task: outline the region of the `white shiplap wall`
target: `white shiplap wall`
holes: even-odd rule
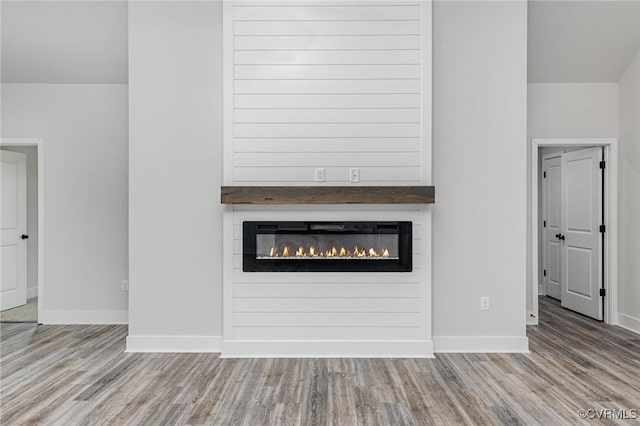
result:
[[[225,3],[224,27],[225,113],[225,184],[232,185],[349,185],[349,168],[360,167],[360,185],[430,184],[430,140],[431,12],[430,3],[391,1],[386,3],[344,2],[305,3],[239,2]],[[226,207],[224,221],[224,329],[223,356],[431,356],[431,214],[424,206],[336,206],[246,206]],[[410,273],[243,273],[242,268],[242,222],[246,220],[408,220],[413,222],[414,270]],[[314,168],[325,167],[326,183],[314,183]]]
[[[279,3],[249,3],[235,2],[229,6],[226,18],[233,47],[225,59],[231,60],[227,72],[233,76],[232,87],[228,87],[231,116],[227,122],[233,129],[226,161],[233,165],[226,176],[229,183],[244,184],[313,183],[315,167],[326,168],[326,182],[332,184],[349,183],[349,168],[360,167],[360,184],[416,184],[422,180],[422,32],[421,7],[420,2],[356,3],[317,3],[310,5]]]
[[[231,214],[232,220],[229,246],[233,248],[229,269],[225,271],[224,317],[225,332],[222,356],[401,356],[421,357],[433,355],[430,343],[430,286],[427,281],[430,271],[430,242],[424,241],[425,229],[423,212],[420,206],[404,207],[400,210],[389,206],[358,206],[347,209],[341,206],[285,206],[271,207],[237,206]],[[253,220],[273,221],[278,220],[326,221],[369,220],[373,221],[396,220],[413,222],[413,271],[408,273],[323,273],[319,272],[301,273],[246,273],[242,271],[242,222]]]

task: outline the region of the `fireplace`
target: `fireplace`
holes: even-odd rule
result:
[[[244,221],[243,226],[243,272],[412,272],[412,222],[373,222],[369,221],[357,222],[266,222]]]

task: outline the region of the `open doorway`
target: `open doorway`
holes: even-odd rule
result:
[[[2,252],[1,260],[2,282],[0,286],[0,323],[37,323],[40,300],[42,278],[42,219],[41,156],[39,140],[27,139],[2,139],[0,146],[2,183],[2,215],[0,219],[2,230]]]
[[[610,323],[617,315],[616,291],[617,285],[616,275],[617,203],[617,141],[612,139],[532,139],[532,260],[533,268],[532,287],[533,315],[538,318],[538,295],[545,295],[558,299],[562,306],[590,317]]]
[[[602,322],[604,309],[604,246],[603,242],[606,229],[604,210],[605,163],[603,147],[564,147],[544,147],[539,149],[542,172],[539,176],[539,218],[543,223],[539,230],[539,257],[542,268],[541,284],[538,293],[553,298],[560,302],[561,306]]]

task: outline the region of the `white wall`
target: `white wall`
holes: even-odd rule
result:
[[[197,336],[200,351],[222,333],[222,209],[218,192],[222,182],[222,133],[221,2],[129,2],[130,169],[129,238],[130,258],[130,323],[128,348],[132,349],[153,336],[164,336],[168,345],[174,343],[184,349],[184,339],[171,340],[171,336]]]
[[[532,138],[616,138],[618,134],[618,83],[537,83],[528,85],[528,132],[529,148]],[[532,312],[531,287],[531,272],[533,267],[530,254],[530,246],[532,227],[531,223],[530,199],[531,189],[530,174],[528,174],[527,191],[528,208],[527,217],[527,312]],[[562,149],[558,147],[540,149],[538,175],[541,176],[541,155]],[[542,241],[541,225],[543,215],[539,215],[539,241]],[[542,281],[542,261],[538,264],[540,284]],[[541,260],[542,245],[538,246],[538,255]],[[541,209],[542,201],[538,193],[538,204]],[[529,157],[531,148],[527,149]],[[528,158],[528,168],[531,162]]]
[[[619,230],[620,228],[618,253],[619,257],[619,323],[640,333],[640,263],[638,259],[640,252],[640,50],[619,80],[620,143],[619,196]]]
[[[597,137],[608,138],[617,137],[618,131],[618,83],[547,83],[545,84],[528,84],[528,133],[530,138],[593,138]]]
[[[525,334],[526,204],[526,121],[527,9],[526,2],[435,2],[434,7],[434,84],[433,181],[437,189],[437,197],[433,212],[433,329],[436,350],[449,349],[473,350],[492,349],[522,349],[527,347]],[[490,296],[492,310],[480,311],[480,296]]]
[[[22,153],[26,155],[27,193],[27,233],[30,237],[27,241],[27,299],[32,298],[37,296],[38,284],[38,165],[37,148],[33,146],[2,146],[3,150]]]
[[[76,323],[127,322],[127,296],[120,288],[121,280],[127,277],[127,85],[68,85],[2,84],[2,137],[35,137],[44,139],[45,195],[44,206],[38,206],[45,209],[44,310],[39,320],[45,323]]]
[[[127,80],[127,2],[122,0],[92,1],[12,1],[2,0],[1,40],[2,62],[2,83],[28,83],[103,84],[107,83],[126,84]]]
[[[521,350],[527,347],[525,332],[525,275],[526,199],[522,189],[526,184],[526,2],[439,2],[434,5],[434,182],[438,189],[438,200],[434,208],[433,310],[434,334],[442,337],[439,347],[450,350]],[[217,192],[221,182],[221,12],[219,3],[200,2],[180,3],[131,2],[130,7],[130,258],[131,272],[129,349],[135,350],[150,342],[171,349],[207,349],[215,346],[214,336],[221,336],[221,208]],[[480,311],[479,296],[492,297],[492,310]],[[505,235],[515,243],[507,246]]]

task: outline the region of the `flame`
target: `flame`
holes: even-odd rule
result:
[[[363,258],[367,257],[372,258],[386,258],[390,257],[389,249],[385,248],[378,250],[372,247],[368,249],[362,248],[355,246],[352,251],[342,246],[340,248],[334,247],[323,250],[319,250],[315,247],[311,246],[307,249],[300,245],[295,251],[294,257],[318,257],[331,258],[335,257],[340,258],[353,258],[351,257]],[[269,257],[290,257],[291,250],[288,246],[284,246],[280,254],[279,247],[275,246],[270,249],[269,253]]]

